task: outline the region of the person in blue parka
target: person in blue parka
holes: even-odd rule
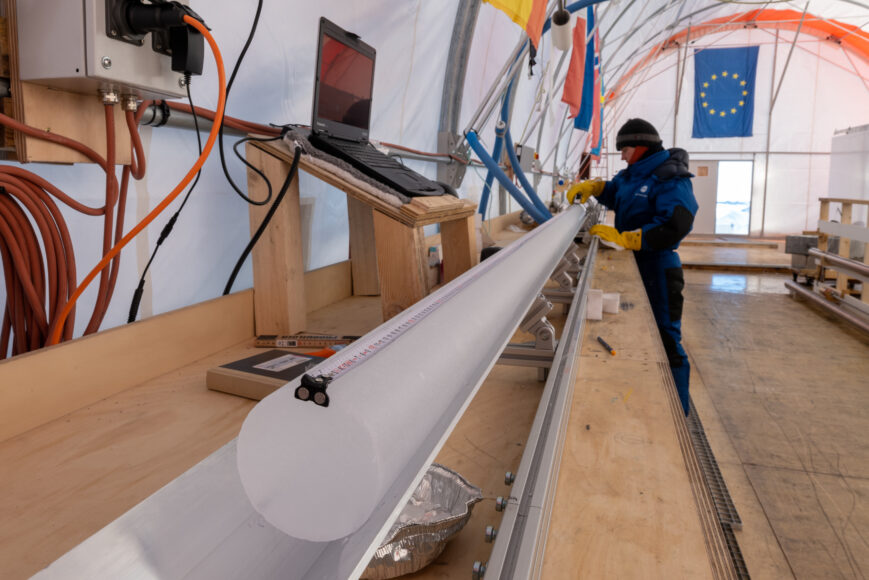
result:
[[[694,176],[688,171],[688,153],[676,147],[665,151],[660,137],[653,125],[642,119],[629,119],[618,132],[615,146],[629,166],[617,173],[610,181],[583,181],[573,186],[567,193],[568,201],[584,203],[593,195],[598,201],[615,212],[615,227],[595,224],[589,232],[608,242],[634,251],[639,269],[666,352],[682,407],[687,416],[689,409],[689,362],[681,341],[681,322],[684,280],[680,259],[676,251],[681,241],[691,230],[698,207],[690,178]]]

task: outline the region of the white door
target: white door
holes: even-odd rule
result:
[[[692,234],[715,235],[716,211],[716,195],[718,180],[718,161],[698,161],[690,160],[689,165],[689,170],[695,176],[692,180],[694,194],[699,206],[693,225]]]

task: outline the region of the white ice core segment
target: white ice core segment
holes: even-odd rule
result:
[[[329,541],[348,536],[364,524],[399,475],[410,469],[423,474],[515,330],[525,312],[568,247],[584,218],[585,210],[575,205],[365,336],[309,372],[314,375],[333,375],[329,388],[330,406],[323,407],[293,397],[298,378],[261,401],[246,418],[238,439],[238,469],[246,494],[258,512],[270,523],[290,536],[311,541]],[[428,461],[419,461],[420,449],[426,449]]]

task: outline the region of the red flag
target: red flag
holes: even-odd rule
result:
[[[563,89],[562,101],[568,105],[570,112],[570,118],[574,118],[578,113],[581,105],[583,86],[583,73],[585,65],[585,58],[586,42],[585,35],[586,23],[584,19],[578,17],[573,32],[573,47]]]

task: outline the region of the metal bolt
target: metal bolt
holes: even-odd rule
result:
[[[297,390],[297,394],[300,399],[305,401],[309,400],[310,396],[310,392],[307,388],[303,387],[301,387]]]
[[[499,495],[496,499],[495,508],[497,512],[501,512],[505,510],[507,506],[507,501],[504,497],[500,496]]]
[[[186,87],[187,83],[184,77],[180,77],[178,80],[178,84],[180,88],[184,88]]]
[[[510,471],[507,471],[505,475],[505,485],[511,485],[514,483],[515,479],[515,474]]]
[[[473,572],[472,576],[473,580],[480,580],[484,577],[486,569],[486,564],[478,561],[475,561],[473,565]]]
[[[485,541],[488,543],[492,543],[496,539],[498,530],[490,525],[485,527]]]
[[[107,70],[111,68],[112,64],[112,62],[111,58],[107,56],[103,56],[101,59],[101,64],[103,68]]]
[[[316,394],[315,392],[313,399],[316,404],[322,406],[326,401],[326,397],[325,393],[321,392],[317,392]]]

